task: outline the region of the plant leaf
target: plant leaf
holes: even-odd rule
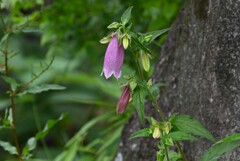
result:
[[[131,18],[131,11],[133,7],[132,5],[131,7],[127,8],[121,17],[121,20],[124,25],[128,23],[130,18]]]
[[[27,33],[41,33],[42,32],[41,29],[34,27],[27,27],[23,29],[22,28],[22,32]]]
[[[217,161],[218,158],[225,153],[234,149],[235,148],[240,146],[240,140],[236,141],[222,142],[214,145],[206,151],[202,157],[201,157],[200,161]]]
[[[151,54],[151,51],[145,46],[140,42],[137,36],[134,32],[129,32],[130,36],[131,34],[131,39],[134,44],[138,47],[140,48],[147,53]]]
[[[199,140],[197,138],[193,136],[183,132],[178,131],[176,132],[172,132],[170,133],[165,137],[170,138],[174,141],[189,140],[194,140],[192,141]]]
[[[91,120],[85,124],[84,125],[65,145],[66,149],[55,158],[54,161],[65,161],[65,159],[71,156],[72,156],[77,153],[77,150],[79,150],[79,146],[78,143],[84,139],[86,134],[87,134],[88,130],[96,124],[103,120],[105,120],[111,116],[112,116],[112,112],[110,113],[111,112],[104,114],[97,117]],[[76,147],[76,143],[78,144],[77,149]],[[71,154],[69,154],[69,151],[71,151]]]
[[[38,141],[46,136],[51,128],[57,123],[66,117],[67,114],[65,113],[63,113],[58,119],[54,120],[52,119],[47,121],[47,122],[43,130],[39,132],[34,136],[36,137],[32,137],[28,139],[27,143],[23,149],[23,154],[26,155],[31,151],[35,149]]]
[[[228,142],[240,140],[240,133],[238,133],[224,138],[223,139],[218,141],[216,144],[223,142]]]
[[[18,154],[15,146],[14,146],[7,142],[3,141],[0,140],[0,146],[3,147],[4,150],[9,152],[11,154]]]
[[[150,128],[146,128],[142,129],[138,131],[137,131],[132,134],[131,135],[129,139],[130,140],[135,138],[144,137],[149,137],[151,135],[152,131]]]
[[[152,35],[151,41],[149,43],[156,39],[158,37],[170,30],[170,28],[165,28],[167,29],[158,30],[145,33],[144,36]]]
[[[63,90],[67,88],[65,87],[60,85],[54,84],[42,84],[44,85],[35,86],[31,87],[28,89],[19,94],[19,95],[23,95],[28,93],[35,94],[41,93],[46,91],[53,90]]]
[[[203,127],[203,126],[200,122],[193,118],[187,115],[177,115],[172,119],[172,123],[173,127],[177,128],[177,130],[186,133],[188,133],[196,135],[201,136],[208,139],[212,141],[216,140],[215,139],[209,131]]]
[[[14,90],[19,86],[19,82],[18,84],[17,81],[14,79],[10,77],[6,76],[2,76],[3,80],[7,83],[11,85],[11,89]]]
[[[141,89],[139,85],[138,87],[136,87],[134,92],[133,95],[133,102],[135,106],[135,108],[137,112],[139,119],[142,125],[144,125],[144,115],[145,117],[144,110],[145,97],[146,95],[145,91],[142,87]]]

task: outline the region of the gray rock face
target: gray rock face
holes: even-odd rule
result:
[[[159,104],[168,115],[174,113],[187,114],[192,116],[201,121],[210,132],[218,139],[235,133],[240,132],[240,0],[186,0],[184,7],[175,22],[161,51],[160,59],[155,71],[154,77],[154,81],[159,82],[165,82],[169,85],[161,92],[161,98],[158,100]],[[156,150],[156,145],[154,145],[154,140],[148,139],[141,139],[130,141],[128,139],[129,135],[140,128],[139,122],[135,114],[124,129],[118,153],[123,161],[131,161],[135,160],[144,161],[152,161],[156,160],[155,154]],[[184,150],[189,161],[198,161],[201,154],[212,144],[208,141],[204,140],[200,142],[184,142]],[[223,156],[220,160],[227,161],[240,161],[240,148]],[[146,106],[146,113],[155,117],[156,113],[149,102]]]

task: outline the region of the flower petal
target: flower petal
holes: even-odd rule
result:
[[[120,78],[121,74],[121,67],[123,63],[124,55],[124,49],[122,45],[119,46],[119,44],[116,36],[114,36],[111,40],[107,48],[105,55],[103,68],[103,72],[107,80],[112,74],[113,74],[116,79]]]

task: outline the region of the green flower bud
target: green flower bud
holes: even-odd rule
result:
[[[123,45],[124,49],[127,49],[129,44],[129,40],[127,36],[124,36],[122,42],[123,40]]]
[[[147,86],[150,87],[152,86],[152,79],[149,79],[147,83]]]
[[[141,50],[140,54],[141,53],[142,64],[145,71],[148,72],[150,69],[150,62],[148,54]]]
[[[144,37],[144,41],[147,43],[149,43],[152,39],[152,35],[148,35]]]
[[[157,126],[158,124],[158,123],[152,116],[151,119],[151,125],[153,126]]]
[[[135,87],[136,89],[137,84],[135,80],[132,80],[129,84],[132,92],[133,90],[134,92]]]
[[[110,29],[117,28],[121,25],[117,22],[114,22],[110,24],[107,28]]]
[[[169,133],[172,128],[171,124],[168,122],[166,122],[164,126],[164,131],[167,135]]]
[[[153,134],[153,138],[156,139],[160,138],[161,134],[159,127],[155,127],[154,130]]]
[[[103,37],[100,41],[101,44],[106,44],[110,42],[111,38],[110,36],[106,36],[108,37]]]

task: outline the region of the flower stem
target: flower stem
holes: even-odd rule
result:
[[[150,88],[146,88],[146,90],[152,102],[154,107],[157,111],[159,114],[159,115],[163,121],[166,121],[167,119],[164,113],[158,104],[156,100],[153,95],[149,89]],[[137,68],[139,75],[139,76],[143,82],[145,80],[144,78],[143,71],[141,69],[139,60],[137,56],[135,55],[137,54],[134,54],[136,62]],[[176,144],[179,151],[182,157],[183,161],[187,161],[186,157],[179,142],[177,141],[176,140]],[[166,154],[167,158],[167,160],[169,160],[168,155],[169,154]],[[168,153],[167,149],[166,152],[167,153]]]
[[[182,157],[182,159],[183,161],[187,161],[186,157],[179,142],[177,141],[176,140],[176,144],[179,151]]]
[[[154,107],[158,112],[162,120],[165,121],[167,120],[164,113],[163,112],[159,106],[156,100],[152,94],[147,87],[147,92],[154,106]]]
[[[166,121],[166,118],[163,112],[159,106],[156,100],[148,88],[146,88],[148,94],[154,106],[154,107],[158,112],[160,116],[163,121]],[[142,81],[143,81],[145,80],[143,74],[142,69],[141,71],[139,59],[135,56],[135,58],[136,62],[139,75]]]
[[[164,144],[166,155],[167,161],[170,161],[168,153],[168,150],[165,144]]]

